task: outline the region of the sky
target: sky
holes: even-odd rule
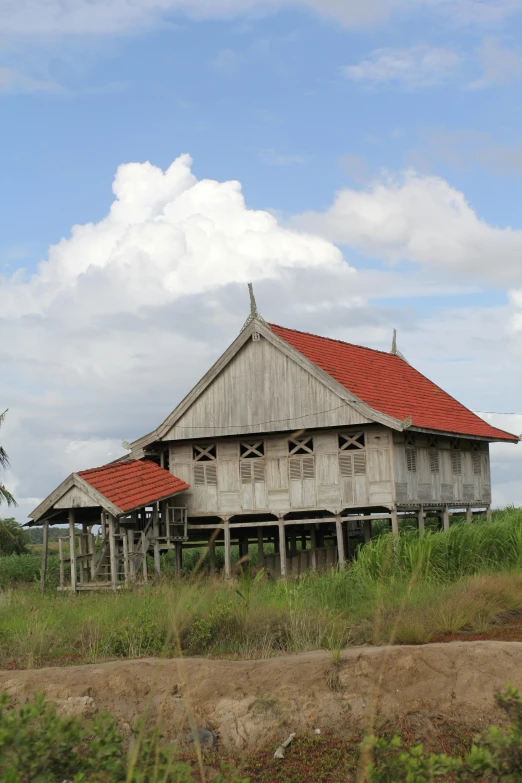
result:
[[[389,351],[394,327],[398,330],[398,346],[411,364],[496,426],[522,434],[522,0],[219,0],[0,0],[0,409],[9,409],[0,437],[12,463],[3,480],[19,501],[14,514],[20,521],[71,472],[102,464],[125,453],[122,445],[156,428],[236,336],[249,312],[246,282],[253,281],[260,313],[269,321]],[[493,504],[522,504],[522,445],[492,446]]]

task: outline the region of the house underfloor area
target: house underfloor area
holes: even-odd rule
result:
[[[193,548],[201,551],[200,570],[229,577],[249,563],[249,553],[257,550],[257,565],[273,578],[296,577],[308,571],[341,568],[351,561],[358,546],[371,542],[373,525],[388,526],[397,535],[401,523],[407,521],[424,531],[427,519],[436,519],[440,529],[449,529],[451,515],[464,516],[470,524],[474,515],[488,513],[488,506],[404,504],[395,508],[371,507],[343,510],[339,515],[326,510],[291,512],[284,515],[264,514],[244,514],[237,516],[188,517],[186,508],[163,501],[117,517],[97,507],[64,510],[44,522],[44,543],[42,555],[42,589],[48,578],[48,525],[69,523],[63,537],[58,538],[59,570],[59,591],[117,590],[137,582],[144,582],[161,577],[163,553],[174,552],[175,572],[184,572],[184,553]],[[232,547],[238,547],[239,560],[232,559]],[[219,560],[221,568],[217,566],[216,551],[219,547],[223,553]]]

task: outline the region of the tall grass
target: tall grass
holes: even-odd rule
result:
[[[361,643],[422,643],[438,634],[464,631],[483,632],[507,612],[522,611],[522,511],[508,508],[489,521],[478,520],[471,525],[459,522],[443,533],[404,531],[397,540],[386,532],[358,551],[354,562],[344,570],[306,574],[295,580],[273,582],[263,578],[250,581],[247,602],[238,579],[228,581],[198,573],[182,577],[167,576],[156,583],[113,592],[72,595],[49,591],[43,596],[36,587],[0,591],[0,658],[22,666],[42,665],[54,661],[88,662],[118,657],[149,655],[221,655],[250,658],[323,648],[330,649]]]

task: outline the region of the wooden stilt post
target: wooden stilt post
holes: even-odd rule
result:
[[[317,570],[317,546],[316,527],[314,522],[310,526],[310,531],[311,553],[311,566],[312,570]]]
[[[44,592],[46,584],[47,563],[48,551],[48,544],[49,522],[45,521],[43,527],[43,536],[42,553],[41,576],[41,591]]]
[[[469,524],[471,524],[472,520],[472,511],[471,507],[467,507],[466,510],[466,522]]]
[[[147,582],[148,578],[147,555],[147,545],[145,533],[144,531],[141,531],[141,544],[142,548],[143,564],[142,568],[143,572],[143,578],[144,582]]]
[[[108,519],[109,551],[110,555],[110,566],[111,580],[113,588],[116,589],[119,577],[118,570],[116,549],[115,530],[115,518],[109,514]]]
[[[287,571],[286,564],[287,559],[286,556],[287,552],[286,545],[286,535],[283,517],[280,517],[278,525],[279,529],[279,545],[280,563],[281,577],[285,579]]]
[[[84,584],[86,580],[85,579],[85,560],[84,555],[86,554],[85,547],[85,539],[86,525],[82,523],[82,531],[78,537],[78,543],[79,565],[79,578],[80,584]]]
[[[157,575],[160,576],[161,570],[160,551],[159,540],[159,505],[160,504],[156,503],[153,509],[153,526],[154,548],[154,568]]]
[[[263,528],[259,526],[257,530],[258,546],[258,564],[260,568],[264,568],[264,555]]]
[[[58,539],[59,557],[59,580],[60,588],[64,589],[65,583],[64,562],[63,541],[61,537]]]
[[[136,579],[136,564],[135,553],[136,549],[135,538],[134,530],[130,529],[127,531],[128,549],[127,553],[129,566],[128,567],[129,579],[134,582]]]
[[[391,513],[391,523],[392,531],[394,536],[398,536],[399,531],[398,524],[398,519],[397,510],[392,508]]]
[[[425,513],[423,507],[421,506],[418,510],[418,528],[420,533],[423,533],[425,530]]]
[[[372,523],[370,519],[366,520],[364,520],[364,538],[365,544],[369,544],[371,540],[371,529]]]
[[[449,511],[447,507],[445,507],[443,511],[443,518],[442,516],[443,523],[443,527],[444,531],[445,531],[449,530],[450,524],[450,520]]]
[[[231,540],[229,519],[226,516],[223,520],[224,524],[224,565],[225,577],[228,578],[231,576]]]
[[[488,506],[486,512],[486,517],[489,521],[492,517],[492,511],[491,506]]]
[[[340,567],[344,566],[345,560],[345,548],[344,537],[343,524],[340,515],[336,515],[335,519],[336,521],[337,546],[338,552],[338,562]]]
[[[74,592],[76,592],[77,586],[76,559],[76,553],[75,530],[74,524],[75,514],[74,509],[70,509],[68,515],[69,521],[70,557],[71,579],[71,587]]]

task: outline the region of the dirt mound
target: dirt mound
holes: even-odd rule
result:
[[[409,716],[415,722],[441,716],[480,726],[500,719],[492,696],[510,682],[522,691],[522,643],[480,641],[411,646],[351,648],[343,652],[339,666],[332,677],[332,657],[324,651],[253,661],[226,661],[201,658],[183,659],[146,659],[60,668],[0,672],[0,689],[8,691],[16,704],[24,703],[36,692],[43,692],[65,714],[88,715],[97,710],[107,711],[128,728],[140,717],[159,724],[167,738],[180,739],[194,725],[211,728],[219,734],[221,746],[231,751],[255,748],[273,736],[279,738],[288,730],[297,731],[328,729],[344,735],[360,729],[374,710],[379,717]]]

